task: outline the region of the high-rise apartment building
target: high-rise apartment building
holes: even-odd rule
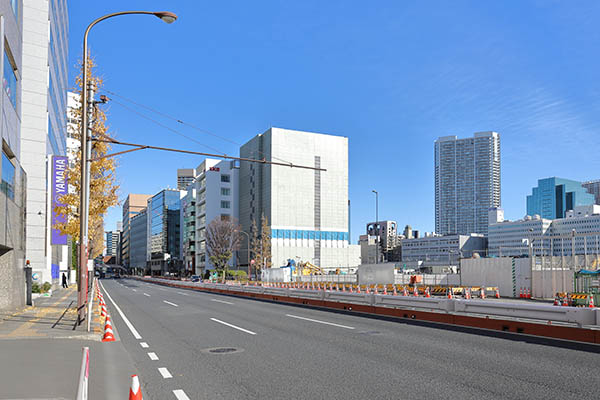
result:
[[[542,218],[551,219],[565,218],[567,210],[573,210],[576,206],[594,205],[594,195],[591,194],[583,187],[581,182],[554,177],[538,180],[538,186],[532,189],[532,194],[527,196],[527,214],[531,216],[540,215]]]
[[[437,234],[467,234],[476,233],[487,234],[488,226],[488,208],[500,206],[501,190],[500,135],[495,132],[480,132],[469,138],[459,139],[455,136],[449,136],[441,137],[435,141],[434,149],[435,153],[435,226]]]
[[[588,192],[594,196],[594,203],[598,205],[600,205],[600,179],[598,180],[594,180],[583,182],[582,185]]]
[[[178,169],[177,172],[177,189],[180,190],[186,190],[188,186],[194,182],[195,172],[196,171],[193,168],[189,169]]]
[[[127,268],[130,264],[130,255],[131,251],[130,238],[130,230],[131,218],[136,215],[147,207],[147,203],[151,195],[141,194],[129,194],[126,199],[123,205],[122,220],[122,231],[121,254],[121,261],[123,266]]]
[[[52,191],[51,182],[54,175],[53,156],[66,156],[67,116],[68,60],[68,16],[66,0],[23,0],[10,2],[23,5],[18,13],[23,22],[22,45],[23,67],[19,74],[22,78],[21,125],[21,162],[28,175],[27,185],[26,248],[26,257],[30,262],[33,270],[42,282],[53,282],[57,284],[61,269],[67,271],[68,248],[65,237],[57,241],[52,231],[53,220],[52,205],[53,197],[46,194]],[[16,53],[9,55],[7,50],[5,60],[13,60]]]
[[[194,264],[195,274],[201,274],[207,269],[213,269],[207,253],[206,238],[206,231],[209,224],[216,219],[237,221],[239,217],[238,199],[239,181],[239,165],[238,161],[206,159],[196,168],[195,191],[195,221],[193,225],[196,231],[195,238],[194,254],[196,259]],[[232,267],[239,262],[235,251],[228,265]],[[240,247],[247,248],[247,241],[245,235],[240,242]]]
[[[3,90],[1,91],[0,114],[1,159],[0,166],[0,286],[0,310],[24,306],[26,298],[25,289],[25,219],[27,176],[22,166],[21,142],[22,82],[23,69],[22,58],[22,10],[20,1],[0,0],[0,22],[3,34],[2,51]]]
[[[355,244],[350,252],[348,227],[348,138],[339,136],[276,128],[272,128],[256,136],[241,147],[240,152],[241,157],[267,160],[313,167],[317,169],[306,169],[275,165],[247,162],[241,162],[240,171],[239,215],[242,229],[250,234],[252,222],[260,229],[262,215],[266,218],[271,231],[271,262],[274,267],[286,265],[289,259],[310,262],[322,268],[346,268],[359,265],[360,248]],[[247,262],[243,251],[240,255],[242,266]]]

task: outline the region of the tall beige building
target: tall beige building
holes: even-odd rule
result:
[[[123,205],[122,226],[121,259],[122,265],[126,267],[130,266],[131,218],[139,213],[147,207],[147,202],[151,195],[141,194],[129,194]]]

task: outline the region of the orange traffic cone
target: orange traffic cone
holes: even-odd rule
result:
[[[448,299],[452,299],[453,297],[452,293],[452,289],[449,287],[447,290],[447,297]]]
[[[106,317],[107,315],[107,311],[105,306],[103,304],[101,307],[101,317]]]
[[[558,296],[555,296],[555,299],[553,305],[555,306],[559,306],[559,301]]]
[[[139,380],[137,375],[132,375],[132,381],[129,396],[129,400],[143,400],[142,393],[140,386]]]
[[[383,295],[387,295],[388,294],[387,291],[387,285],[384,285],[383,294]]]
[[[482,287],[480,289],[480,297],[481,299],[485,299],[486,298],[485,289],[486,288]]]
[[[115,339],[112,327],[111,321],[109,316],[108,315],[106,320],[105,327],[105,331],[104,335],[102,339],[103,342],[115,341]]]
[[[356,293],[360,294],[361,293],[361,289],[359,284],[357,287],[357,292]]]
[[[429,287],[426,287],[425,292],[425,296],[426,298],[430,298],[431,297]]]
[[[499,299],[500,298],[499,289],[496,289],[495,292],[495,298]]]
[[[590,308],[594,308],[595,306],[594,301],[594,297],[593,295],[589,295],[589,306]]]
[[[569,306],[568,301],[568,299],[566,295],[565,296],[564,298],[563,296],[562,306]]]
[[[524,298],[523,292],[523,288],[521,287],[520,289],[519,298]]]
[[[530,299],[532,298],[531,293],[531,289],[528,288],[527,291],[527,298]]]
[[[403,296],[408,296],[408,292],[406,287],[403,287]]]
[[[354,285],[350,284],[349,291],[351,293],[353,293],[353,286]]]
[[[418,297],[419,296],[417,286],[415,285],[413,289],[413,295],[414,297]]]
[[[469,300],[470,298],[471,300],[471,293],[470,288],[465,288],[465,299]]]
[[[393,291],[392,295],[395,296],[397,296],[397,289],[395,284],[393,287]]]
[[[341,288],[342,287],[341,291],[344,292],[346,291],[346,285],[345,284],[342,284]]]

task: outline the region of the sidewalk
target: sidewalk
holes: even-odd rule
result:
[[[90,362],[89,395],[90,399],[110,399],[127,398],[130,384],[130,376],[136,372],[127,352],[116,334],[117,341],[102,343],[103,326],[99,316],[97,300],[94,301],[91,331],[87,333],[87,322],[77,325],[77,290],[73,287],[55,291],[52,297],[41,297],[34,300],[34,305],[15,312],[0,312],[0,395],[0,399],[75,399],[82,358],[82,347],[90,347]]]

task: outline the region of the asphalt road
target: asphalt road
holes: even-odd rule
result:
[[[408,324],[160,286],[133,280],[101,280],[112,301],[108,300],[109,309],[124,345],[139,371],[145,399],[344,399],[525,399],[575,399],[596,398],[600,381],[600,355],[589,352]],[[127,318],[137,335],[130,330],[115,307],[113,301]],[[210,353],[213,348],[231,348],[234,352]]]

